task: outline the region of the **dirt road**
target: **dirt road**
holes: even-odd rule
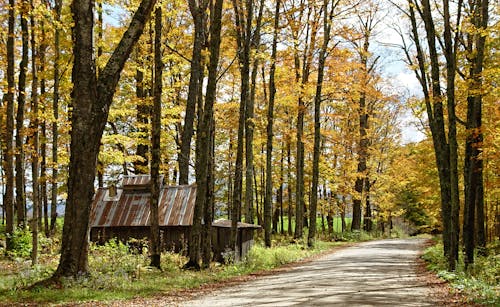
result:
[[[207,296],[198,297],[193,300],[182,302],[181,306],[339,306],[432,306],[436,304],[430,298],[428,290],[425,284],[416,278],[415,269],[415,260],[423,241],[419,239],[394,239],[367,242],[341,250],[277,275],[263,277],[253,281],[229,288],[218,290]]]

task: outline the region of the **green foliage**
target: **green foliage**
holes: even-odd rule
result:
[[[252,269],[262,270],[263,269],[269,269],[288,263],[299,260],[300,259],[308,256],[312,253],[303,247],[305,246],[297,244],[292,244],[287,246],[280,246],[273,248],[266,248],[262,246],[254,246],[250,251],[244,263],[247,266]]]
[[[423,207],[418,201],[419,196],[417,191],[406,188],[399,193],[398,197],[398,201],[400,205],[405,211],[404,216],[406,220],[407,220],[419,228],[426,226],[430,224],[430,220]]]
[[[482,256],[476,255],[475,263],[466,270],[461,260],[455,272],[450,272],[446,270],[447,266],[447,262],[443,255],[443,247],[441,243],[435,245],[426,249],[422,257],[428,264],[428,268],[436,273],[439,277],[448,281],[452,287],[461,292],[471,301],[478,303],[496,306],[500,305],[500,275],[497,273],[500,272],[500,255],[495,251],[500,244],[497,240],[488,247],[490,252],[488,256]]]
[[[19,228],[15,229],[11,236],[12,250],[8,252],[9,256],[13,258],[18,258],[16,257],[24,258],[29,257],[31,253],[32,249],[32,234],[28,227],[24,228]]]

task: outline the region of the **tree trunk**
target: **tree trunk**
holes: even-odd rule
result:
[[[316,234],[316,217],[317,213],[318,191],[319,169],[321,134],[320,119],[322,92],[325,64],[328,50],[328,46],[330,39],[330,32],[333,12],[335,5],[332,5],[330,12],[328,9],[329,0],[323,0],[323,42],[319,56],[316,90],[314,101],[314,133],[312,181],[310,209],[310,225],[308,235],[308,246],[313,248]]]
[[[282,141],[281,143],[281,149],[280,170],[280,183],[278,195],[280,212],[281,232],[282,236],[283,235],[285,234],[284,227],[284,209],[283,205],[284,199],[284,145]]]
[[[212,153],[214,133],[213,112],[213,106],[216,98],[217,70],[219,58],[221,25],[222,4],[223,0],[216,0],[214,7],[211,7],[210,32],[210,60],[208,68],[208,81],[204,106],[200,106],[199,113],[198,127],[196,137],[196,179],[197,187],[193,225],[190,237],[189,260],[185,267],[192,267],[199,270],[200,246],[202,241],[201,236],[204,235],[203,242],[203,267],[208,268],[210,265],[211,237],[210,232],[212,220],[212,210],[211,205],[213,201],[213,176],[212,172],[213,164],[213,157]],[[203,214],[205,221],[205,225],[202,230],[201,220]]]
[[[276,3],[274,19],[274,33],[273,37],[269,83],[269,89],[270,95],[267,116],[267,134],[266,157],[266,188],[265,192],[264,215],[265,243],[265,247],[271,247],[271,231],[272,197],[273,186],[272,181],[272,162],[273,140],[274,107],[276,91],[275,79],[276,63],[277,43],[279,27],[279,20],[280,0],[277,0]]]
[[[74,20],[73,35],[73,51],[74,59],[72,77],[74,86],[72,96],[73,113],[71,119],[72,123],[71,138],[71,152],[69,165],[68,194],[59,266],[54,274],[54,279],[63,276],[74,276],[87,273],[88,267],[88,232],[90,207],[94,193],[93,183],[95,178],[97,157],[99,150],[100,142],[116,86],[125,63],[128,58],[135,43],[140,36],[154,6],[156,0],[143,0],[136,11],[128,28],[98,78],[96,76],[93,40],[93,0],[80,0],[72,2],[71,8]]]
[[[3,98],[6,103],[6,116],[5,114],[6,129],[3,133],[3,146],[5,146],[3,152],[4,163],[2,167],[5,173],[5,193],[3,196],[3,204],[5,209],[6,223],[6,251],[12,250],[12,241],[11,237],[14,229],[14,163],[13,158],[14,152],[12,144],[14,125],[14,97],[15,89],[14,52],[15,44],[14,40],[15,36],[15,0],[9,0],[8,19],[7,55],[7,72],[6,76],[8,89]]]
[[[417,60],[418,68],[415,72],[423,90],[428,120],[432,136],[436,162],[439,177],[441,200],[441,214],[443,225],[443,236],[444,256],[449,257],[451,253],[451,234],[452,230],[451,215],[451,192],[450,169],[450,148],[445,134],[442,97],[440,85],[440,77],[439,62],[436,45],[436,33],[431,11],[429,0],[422,0],[422,5],[420,8],[417,2],[409,0],[409,17],[411,22],[412,32],[412,36],[417,52]],[[430,65],[430,82],[428,78],[427,64],[425,60],[427,56],[424,51],[420,41],[415,13],[415,6],[424,23],[427,40]],[[432,93],[429,93],[429,82]]]
[[[191,147],[191,141],[193,133],[196,105],[200,95],[202,95],[201,89],[202,85],[200,81],[203,74],[202,59],[202,51],[205,40],[206,17],[205,17],[208,1],[200,1],[199,5],[197,1],[189,0],[189,7],[194,23],[194,36],[190,75],[188,94],[184,124],[181,136],[181,142],[180,151],[178,159],[179,167],[179,184],[189,184],[189,167]]]
[[[37,70],[38,68],[36,58],[37,60],[38,55],[36,51],[36,43],[34,9],[33,0],[31,0],[30,5],[31,15],[30,13],[31,29],[31,60],[32,77],[31,100],[31,121],[30,126],[33,134],[31,138],[32,142],[31,155],[31,169],[33,194],[32,199],[33,208],[32,231],[32,250],[31,257],[32,265],[36,264],[38,260],[38,242],[39,222],[38,224],[39,216],[39,210],[40,206],[38,177],[39,173],[39,161],[38,156],[39,152],[38,107],[38,77]]]
[[[471,61],[471,65],[469,73],[470,82],[468,82],[467,113],[467,118],[466,125],[467,131],[464,162],[464,176],[465,198],[463,225],[463,237],[465,252],[465,257],[464,261],[467,268],[469,264],[474,263],[475,236],[477,232],[477,245],[481,248],[480,253],[485,246],[484,213],[483,168],[483,161],[481,156],[483,139],[482,128],[482,80],[481,76],[483,67],[486,36],[477,34],[472,34],[467,36],[467,48]],[[472,13],[471,21],[476,29],[485,30],[488,23],[488,0],[476,1],[471,9]]]
[[[136,155],[142,157],[143,161],[136,161],[134,164],[134,169],[136,174],[143,174],[147,173],[148,165],[148,156],[147,154],[149,150],[146,142],[148,131],[147,127],[150,116],[150,107],[146,105],[145,97],[146,98],[144,86],[144,73],[142,68],[138,68],[135,75],[136,87],[136,96],[139,101],[137,105],[137,115],[138,129],[140,132],[140,139],[142,142],[137,145]],[[141,50],[138,50],[137,60],[139,65],[143,62],[141,58],[142,57]],[[140,49],[139,44],[136,48]]]
[[[53,96],[53,105],[52,103],[54,120],[52,123],[52,160],[53,164],[52,171],[51,211],[50,233],[54,234],[56,225],[57,215],[57,211],[58,167],[58,157],[57,153],[58,147],[58,134],[59,104],[60,73],[60,67],[59,63],[60,59],[60,38],[61,32],[60,27],[55,27],[54,40],[54,73],[53,77],[54,81]],[[56,21],[60,23],[62,8],[62,0],[56,0],[55,5]]]
[[[153,91],[154,97],[151,127],[152,132],[151,145],[151,186],[150,209],[151,214],[150,223],[151,259],[150,266],[161,269],[160,231],[159,226],[159,214],[158,212],[160,191],[162,184],[160,181],[160,173],[161,153],[160,149],[161,141],[161,116],[162,76],[163,65],[162,60],[161,44],[162,22],[162,12],[161,7],[157,7],[155,11],[155,27],[154,50],[154,84]]]
[[[246,167],[245,174],[245,222],[254,224],[253,203],[253,176],[254,170],[253,155],[253,138],[255,126],[254,119],[254,109],[256,90],[256,80],[259,63],[259,56],[254,56],[252,69],[250,79],[250,93],[246,100],[245,129],[245,163]],[[256,21],[256,27],[249,43],[256,49],[256,54],[260,45],[260,33],[264,4],[264,0],[261,0],[260,3],[258,15]],[[251,25],[251,20],[252,16],[248,16],[247,24]],[[249,9],[253,10],[253,1],[249,1],[250,5]],[[247,29],[247,35],[251,34],[251,29]]]
[[[448,134],[450,166],[450,180],[451,202],[451,227],[449,265],[449,270],[455,270],[456,261],[458,261],[459,245],[459,234],[460,230],[459,223],[460,203],[459,198],[458,175],[458,150],[455,105],[455,86],[456,64],[456,47],[453,42],[450,23],[449,0],[443,1],[444,7],[444,37],[446,65],[446,73],[447,85],[446,89],[447,99],[448,123]],[[460,8],[459,9],[460,16]]]
[[[365,190],[366,193],[365,198],[365,209],[363,223],[363,230],[367,232],[368,232],[372,231],[373,227],[372,218],[372,213],[370,199],[370,188],[371,186],[369,176],[368,177],[367,175],[365,185],[366,183]]]
[[[287,138],[287,177],[288,183],[287,181],[288,203],[288,235],[292,236],[293,232],[292,225],[293,214],[292,201],[293,201],[292,196],[292,180],[291,171],[292,167],[291,158],[291,145],[290,138]]]
[[[233,197],[232,203],[233,207],[231,220],[232,220],[230,243],[236,254],[238,250],[235,246],[237,241],[237,223],[241,218],[242,183],[243,181],[243,158],[244,132],[248,115],[247,111],[249,96],[250,67],[251,33],[253,17],[253,0],[246,0],[244,9],[239,2],[233,0],[233,6],[235,13],[236,33],[237,38],[238,58],[240,66],[241,83],[240,88],[240,103],[238,129],[237,152],[235,169]],[[235,259],[239,259],[239,255],[235,254]]]
[[[25,111],[26,89],[26,75],[28,68],[29,39],[28,26],[28,16],[29,2],[25,0],[22,0],[20,10],[22,45],[22,57],[19,66],[18,93],[18,102],[16,118],[16,136],[15,140],[16,148],[16,160],[15,165],[16,175],[15,179],[16,185],[16,198],[17,220],[17,225],[20,227],[25,227],[26,217],[25,181],[24,157],[25,157],[23,145],[25,136],[24,127]]]
[[[38,117],[39,124],[38,128],[42,134],[42,142],[39,142],[39,171],[40,176],[39,179],[39,192],[38,196],[39,200],[39,219],[38,224],[40,231],[42,228],[42,215],[43,217],[43,226],[45,237],[50,237],[49,224],[48,208],[46,184],[46,166],[45,168],[46,160],[46,138],[45,133],[46,128],[45,119],[43,119],[40,125],[40,120]],[[47,47],[43,20],[40,27],[42,28],[41,35],[41,40],[39,52],[39,71],[45,71],[45,56]],[[46,82],[45,77],[42,73],[40,81],[40,97],[44,97],[46,93]],[[46,104],[44,102],[41,106],[41,113],[45,112]]]

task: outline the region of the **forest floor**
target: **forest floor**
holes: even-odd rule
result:
[[[425,265],[419,256],[427,241],[423,239],[391,239],[373,241],[357,244],[328,253],[314,259],[276,270],[272,274],[254,275],[244,277],[220,284],[212,285],[167,296],[116,302],[121,306],[251,306],[414,306],[465,306],[461,297],[452,295],[446,283],[436,277],[425,269]]]

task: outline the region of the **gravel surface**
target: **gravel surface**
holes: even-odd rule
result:
[[[311,262],[303,264],[288,271],[269,276],[265,276],[239,285],[217,290],[207,295],[202,295],[191,300],[174,303],[178,306],[335,306],[436,306],[430,294],[430,290],[425,282],[417,277],[416,270],[416,259],[424,240],[420,239],[393,239],[367,242],[331,253]]]

